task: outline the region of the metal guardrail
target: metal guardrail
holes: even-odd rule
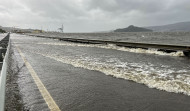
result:
[[[7,48],[6,53],[3,60],[3,64],[1,69],[0,82],[0,111],[4,111],[5,101],[5,94],[6,80],[7,69],[8,63],[8,59],[9,55],[10,47],[11,42],[9,38],[10,36],[10,34],[8,34],[5,38],[0,41],[0,43],[4,44],[0,46],[4,47],[2,48]]]
[[[160,50],[158,51],[163,51],[168,53],[172,52],[183,51],[184,55],[190,57],[190,46],[177,45],[169,44],[157,44],[145,43],[129,42],[122,42],[114,41],[102,40],[88,39],[84,39],[70,38],[54,37],[52,36],[50,37],[42,35],[28,35],[30,36],[34,36],[44,38],[58,39],[60,40],[72,42],[84,43],[97,44],[114,44],[118,46],[122,46],[132,48],[141,48],[145,49],[154,48]]]

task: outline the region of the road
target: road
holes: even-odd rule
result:
[[[57,40],[31,37],[29,36],[12,34],[11,37],[12,43],[12,47],[16,61],[20,70],[17,81],[25,109],[32,111],[48,111],[51,109],[66,111],[154,111],[190,111],[190,96],[179,93],[172,93],[176,91],[174,89],[169,92],[163,91],[153,88],[148,88],[151,86],[136,83],[131,80],[121,79],[124,77],[106,74],[109,73],[107,65],[104,66],[105,61],[111,64],[115,64],[118,58],[122,61],[127,61],[129,62],[153,64],[159,66],[160,64],[165,65],[169,65],[171,69],[169,71],[168,67],[164,69],[163,67],[157,70],[155,68],[154,72],[167,72],[172,70],[180,72],[189,68],[189,59],[172,56],[171,57],[165,56],[129,52],[103,48],[93,47],[86,47],[78,45],[59,45],[63,42]],[[173,60],[177,60],[176,63],[171,64]],[[114,71],[112,65],[108,67]],[[189,93],[184,91],[182,89],[182,93]],[[135,68],[138,67],[133,65],[133,68]],[[165,62],[161,61],[165,60]]]

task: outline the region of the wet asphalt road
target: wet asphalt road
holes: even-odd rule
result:
[[[100,53],[99,49],[95,48],[84,48],[82,51],[80,46],[75,48],[72,47],[56,46],[37,44],[38,43],[53,43],[57,40],[29,37],[29,36],[16,35],[12,34],[11,38],[13,46],[15,58],[16,59],[21,70],[18,76],[18,80],[19,90],[20,90],[25,108],[32,111],[48,111],[49,109],[46,103],[40,93],[29,72],[15,47],[18,46],[39,77],[42,82],[58,106],[62,111],[154,111],[190,111],[190,96],[188,96],[181,94],[170,93],[165,91],[160,91],[156,89],[152,89],[147,87],[147,86],[130,81],[122,79],[115,78],[111,76],[106,75],[99,71],[89,70],[84,68],[76,67],[70,64],[66,64],[64,63],[39,54],[39,53],[50,54],[56,54],[69,56],[73,55],[74,56],[84,53],[87,55],[93,50],[94,53]],[[100,49],[104,50],[100,55],[104,53],[109,52],[107,49]]]

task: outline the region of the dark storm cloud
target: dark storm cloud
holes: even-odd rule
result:
[[[189,11],[190,9],[190,0],[3,0],[0,5],[0,15],[1,25],[7,26],[18,26],[26,28],[38,28],[42,27],[45,29],[49,29],[56,30],[63,23],[65,27],[65,31],[77,32],[94,31],[107,30],[114,29],[120,27],[125,27],[131,24],[142,26],[172,23],[182,21],[188,21],[190,17]]]

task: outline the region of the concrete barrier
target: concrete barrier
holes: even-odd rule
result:
[[[4,57],[3,62],[0,63],[2,65],[0,79],[0,111],[4,111],[5,101],[5,95],[6,81],[7,68],[8,64],[8,59],[9,55],[10,45],[11,42],[9,38],[10,34],[9,34],[3,39],[2,39],[1,43],[5,43],[3,47],[4,47],[8,48],[6,49],[6,53]],[[2,52],[2,54],[4,50],[5,51],[4,49]]]

